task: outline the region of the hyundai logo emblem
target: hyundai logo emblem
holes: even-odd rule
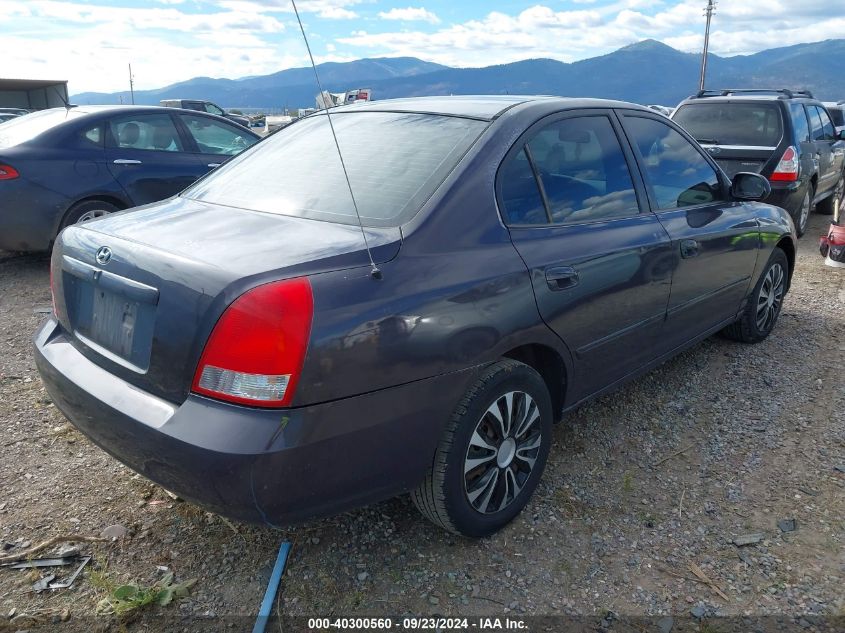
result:
[[[110,261],[112,254],[111,250],[106,246],[104,246],[99,248],[96,254],[96,260],[99,264],[104,265]]]
[[[710,147],[706,149],[708,149],[709,153],[714,154],[720,154],[721,152],[721,148],[717,147]]]

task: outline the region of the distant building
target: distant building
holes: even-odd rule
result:
[[[0,79],[0,107],[19,108],[30,110],[37,110],[64,106],[68,100],[67,81],[23,79]]]

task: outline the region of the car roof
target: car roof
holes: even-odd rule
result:
[[[420,97],[360,102],[332,108],[331,114],[367,111],[424,113],[471,118],[490,121],[512,108],[523,104],[536,103],[551,106],[557,106],[561,109],[590,108],[634,108],[654,112],[644,107],[626,102],[586,98],[574,98],[545,95],[461,95],[451,96]],[[321,110],[311,115],[325,114],[326,110]]]

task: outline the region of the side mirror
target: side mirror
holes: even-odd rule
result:
[[[764,200],[771,193],[771,186],[768,180],[759,174],[750,172],[741,172],[736,174],[733,178],[731,186],[731,193],[734,198],[742,200],[757,201]]]
[[[845,140],[845,129],[844,129],[840,131],[837,136],[838,140]]]

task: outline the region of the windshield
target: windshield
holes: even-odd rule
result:
[[[10,120],[0,125],[0,148],[7,148],[27,142],[42,133],[70,119],[85,113],[63,108],[44,110],[24,115]]]
[[[767,103],[697,103],[681,106],[673,117],[674,121],[682,126],[700,143],[724,145],[776,147],[782,138],[781,111],[775,104]]]
[[[333,113],[332,119],[362,222],[371,226],[397,226],[411,218],[445,178],[486,126],[486,122],[454,117],[409,113],[369,112]],[[284,129],[229,162],[183,193],[186,197],[207,202],[271,213],[354,224],[357,220],[326,115],[317,115],[302,120]]]

